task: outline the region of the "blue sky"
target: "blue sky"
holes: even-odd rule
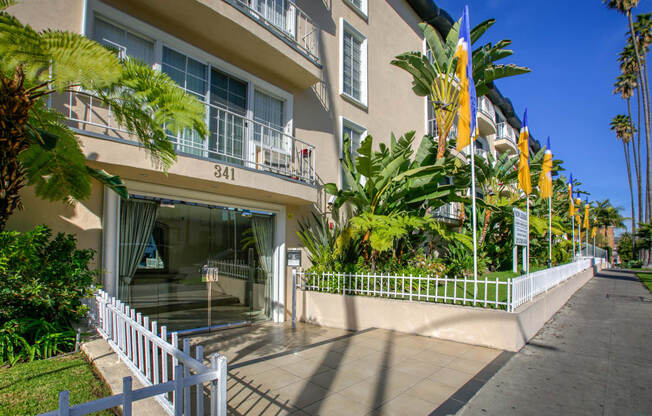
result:
[[[564,167],[584,183],[582,188],[591,193],[590,200],[610,199],[614,205],[623,207],[622,215],[631,216],[628,187],[622,144],[609,129],[610,119],[617,114],[626,114],[626,103],[618,96],[612,95],[614,81],[619,72],[617,57],[625,43],[626,17],[604,7],[600,0],[569,1],[565,0],[548,1],[518,0],[469,0],[471,27],[489,18],[496,18],[496,23],[482,36],[481,41],[512,40],[511,48],[516,53],[503,61],[526,66],[533,70],[530,74],[499,80],[496,83],[503,94],[511,99],[517,113],[522,118],[523,110],[528,107],[528,123],[532,134],[544,145],[547,136],[551,136],[551,147],[555,157],[564,160]],[[456,19],[460,17],[465,2],[457,0],[435,0],[436,4]],[[650,0],[642,0],[635,13],[649,12],[652,8]]]

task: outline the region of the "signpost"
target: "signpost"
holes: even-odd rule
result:
[[[297,249],[288,249],[286,254],[287,262],[287,266],[292,267],[292,329],[296,329],[296,272],[298,267],[301,267],[301,250]]]
[[[513,230],[514,243],[513,250],[513,272],[518,273],[518,246],[523,246],[523,268],[527,269],[526,256],[526,247],[528,243],[528,222],[527,213],[517,208],[513,208],[514,225]]]

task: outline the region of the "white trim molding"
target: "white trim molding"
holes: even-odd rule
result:
[[[365,20],[368,20],[368,0],[360,0],[360,7],[359,7],[351,0],[343,0],[345,4],[346,4],[352,9],[362,18]]]
[[[340,17],[339,44],[339,93],[341,97],[359,107],[366,110],[368,107],[368,57],[368,44],[367,37],[364,35],[342,17]],[[348,33],[361,42],[360,59],[361,63],[360,74],[360,99],[355,98],[349,94],[344,92],[344,33]]]
[[[339,116],[339,129],[338,152],[339,150],[338,161],[342,158],[344,149],[343,148],[343,142],[344,128],[347,127],[361,135],[361,141],[365,139],[368,133],[367,128],[350,120],[343,116]],[[343,179],[341,162],[340,161],[339,178],[339,187],[342,188],[343,184]]]

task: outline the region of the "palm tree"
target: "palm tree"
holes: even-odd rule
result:
[[[431,59],[420,52],[408,52],[397,56],[391,63],[409,72],[413,77],[413,90],[417,95],[429,97],[434,109],[438,135],[439,139],[436,160],[440,159],[446,151],[446,141],[458,111],[459,101],[459,86],[454,75],[456,70],[457,62],[454,55],[458,41],[460,21],[457,21],[443,39],[435,28],[425,23],[420,24],[429,48]],[[494,44],[488,43],[474,50],[472,55],[473,75],[477,97],[487,94],[491,83],[496,79],[523,74],[532,71],[528,68],[509,64],[495,64],[495,62],[512,55],[513,51],[504,48],[511,44],[511,40],[501,40]],[[488,19],[472,29],[470,35],[473,44],[495,23],[495,19]]]
[[[47,105],[47,97],[61,93],[86,94],[111,107],[112,113],[125,129],[132,132],[154,160],[165,170],[176,160],[173,145],[167,138],[166,132],[192,128],[203,137],[206,133],[203,106],[194,98],[183,92],[168,76],[129,59],[119,60],[116,53],[79,34],[48,30],[37,32],[3,10],[14,2],[5,0],[0,3],[0,231],[4,228],[10,215],[22,206],[20,191],[25,185],[33,185],[37,197],[53,201],[86,199],[91,193],[91,178],[96,178],[126,198],[128,193],[120,178],[103,171],[89,167],[74,132],[67,126],[63,115]]]
[[[628,179],[632,216],[632,234],[635,234],[635,225],[634,200],[631,175],[631,167],[630,160],[629,143],[632,142],[634,132],[630,117],[626,115],[617,115],[612,120],[611,125],[611,130],[615,131],[618,139],[622,141],[626,164]]]
[[[618,76],[615,85],[614,94],[620,94],[623,99],[627,102],[628,115],[631,121],[631,99],[635,90],[639,95],[637,75],[635,71],[627,70]],[[633,130],[638,133],[638,147],[636,141],[632,138],[630,142],[632,146],[632,151],[636,184],[638,208],[639,222],[642,222],[642,212],[643,208],[641,188],[640,151],[640,130],[638,130],[639,123],[638,126],[633,126]],[[640,110],[639,112],[639,121],[640,123]]]
[[[650,192],[652,185],[651,181],[652,179],[652,145],[650,139],[650,123],[651,125],[650,114],[649,91],[647,82],[647,78],[643,71],[640,46],[638,41],[631,42],[634,48],[634,54],[636,61],[636,67],[638,71],[639,81],[641,88],[644,113],[644,119],[646,130],[647,160],[646,171],[646,221],[649,221],[652,200]],[[627,16],[629,26],[630,36],[632,40],[638,39],[634,26],[631,9],[639,5],[639,0],[603,0],[603,3],[610,9],[614,9]]]

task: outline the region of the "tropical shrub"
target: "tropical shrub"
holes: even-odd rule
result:
[[[61,351],[69,350],[74,343],[74,333],[71,325],[85,316],[87,308],[82,302],[83,298],[91,295],[91,288],[95,274],[88,267],[94,255],[94,250],[77,250],[74,235],[59,233],[53,239],[51,230],[47,226],[41,225],[26,233],[11,231],[0,232],[0,360],[12,363],[18,360],[29,360],[48,357]]]

